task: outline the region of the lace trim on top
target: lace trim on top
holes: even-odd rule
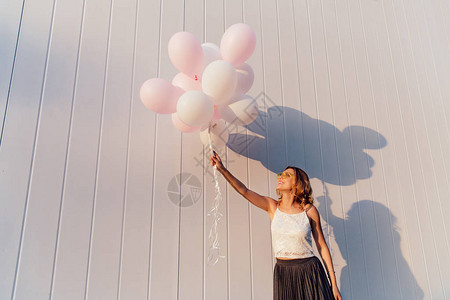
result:
[[[314,256],[311,235],[311,229],[308,216],[307,217],[306,210],[300,213],[292,214],[285,213],[281,211],[277,207],[271,224],[272,240],[272,245],[275,257],[292,258],[304,258]]]

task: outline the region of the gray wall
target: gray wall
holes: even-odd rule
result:
[[[303,167],[311,176],[315,199],[323,221],[322,226],[333,257],[338,282],[345,299],[441,299],[450,298],[449,198],[450,154],[450,2],[446,0],[203,0],[26,0],[4,0],[0,2],[0,271],[0,299],[272,299],[272,272],[274,267],[268,214],[247,202],[220,178],[223,193],[219,237],[222,257],[215,266],[207,265],[209,231],[213,222],[208,214],[215,196],[207,149],[202,146],[198,133],[182,134],[173,127],[169,115],[158,115],[145,109],[138,97],[141,83],[152,77],[172,78],[177,72],[168,59],[167,42],[174,33],[184,30],[194,33],[202,42],[220,42],[223,31],[232,24],[245,21],[257,34],[257,47],[249,62],[255,72],[255,82],[249,93],[259,102],[260,116],[249,128],[233,128],[228,148],[223,155],[231,172],[256,192],[275,197],[276,174],[289,164]],[[170,181],[181,172],[198,183],[183,182],[181,196],[193,195],[193,202],[180,205],[169,197]],[[190,184],[201,189],[200,197],[185,190]]]

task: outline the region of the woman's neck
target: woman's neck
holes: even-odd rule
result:
[[[293,208],[294,206],[294,195],[293,195],[290,193],[283,193],[280,202],[282,203],[283,207],[289,208]]]

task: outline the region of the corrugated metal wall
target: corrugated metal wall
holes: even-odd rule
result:
[[[220,178],[224,196],[219,232],[222,259],[214,266],[207,265],[208,235],[213,222],[208,214],[215,196],[207,149],[203,147],[197,134],[182,134],[173,127],[169,115],[157,115],[145,109],[139,99],[140,84],[152,77],[172,78],[176,72],[167,55],[168,38],[182,29],[193,33],[203,42],[219,43],[223,32],[231,23],[246,22],[257,34],[257,47],[249,62],[255,73],[255,82],[249,94],[257,99],[261,116],[247,129],[233,127],[228,150],[224,154],[229,170],[252,189],[275,198],[276,173],[290,163],[304,168],[312,179],[316,204],[323,219],[323,229],[332,252],[338,281],[344,299],[443,299],[450,297],[449,199],[450,139],[450,4],[449,0],[157,0],[26,0],[0,1],[0,123],[1,127],[0,170],[0,299],[271,299],[274,259],[271,248],[269,215],[246,201]],[[190,196],[179,206],[180,184],[182,197]],[[182,185],[175,177],[183,172]]]

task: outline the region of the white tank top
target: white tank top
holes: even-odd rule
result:
[[[280,211],[277,206],[271,225],[272,239],[272,245],[275,257],[288,258],[294,259],[295,258],[305,258],[314,256],[311,237],[311,229],[308,217],[305,210],[302,213],[290,214]]]

